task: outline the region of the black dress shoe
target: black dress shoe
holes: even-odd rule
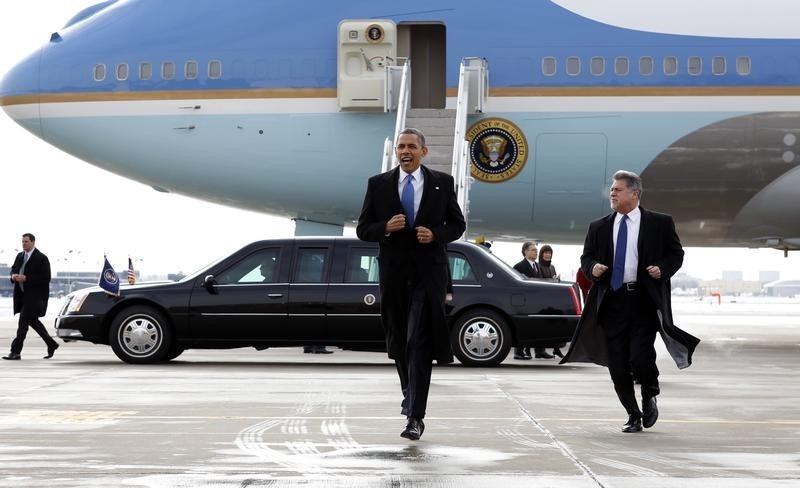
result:
[[[648,398],[643,398],[642,402],[643,410],[643,414],[642,421],[643,427],[648,428],[652,427],[656,422],[658,418],[659,413],[657,405],[656,397],[652,397]]]
[[[327,351],[326,346],[320,346],[316,348],[314,352],[316,354],[331,354],[335,351],[328,350]]]
[[[563,359],[564,355],[561,351],[560,348],[554,348],[553,351],[553,355],[558,357]]]
[[[406,427],[401,434],[401,437],[406,438],[410,440],[419,440],[425,429],[424,423],[422,419],[413,418],[409,418]]]
[[[552,359],[555,357],[554,356],[548,353],[543,349],[536,349],[535,352],[535,358],[548,359]]]
[[[638,432],[642,430],[642,417],[635,415],[629,415],[629,418],[626,424],[624,424],[621,430],[625,433],[629,433]]]
[[[529,356],[514,354],[514,359],[517,360],[527,360],[532,358]]]
[[[47,347],[47,355],[42,358],[44,359],[48,359],[52,358],[56,349],[58,349],[59,345],[55,343],[52,347],[50,346]]]
[[[11,353],[7,356],[5,356],[1,359],[8,360],[21,360],[21,354]]]

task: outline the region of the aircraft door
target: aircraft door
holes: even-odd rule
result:
[[[398,26],[397,43],[397,54],[402,58],[407,58],[411,60],[412,73],[411,80],[411,108],[427,108],[444,109],[446,102],[446,30],[444,24],[436,22],[426,22],[424,23],[402,23]]]
[[[384,100],[385,66],[395,64],[397,57],[397,26],[390,20],[342,20],[338,28],[338,67],[337,84],[338,100],[340,109],[371,108],[384,109]]]
[[[605,134],[597,133],[545,133],[539,135],[536,140],[533,221],[533,229],[551,235],[563,234],[564,240],[575,234],[573,229],[579,229],[582,233],[588,226],[589,222],[597,218],[601,209],[599,205],[607,194],[608,183],[605,176],[606,168],[607,138]]]

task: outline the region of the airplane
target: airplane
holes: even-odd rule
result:
[[[644,179],[643,206],[672,214],[685,246],[768,246],[786,251],[800,249],[800,192],[800,43],[789,22],[800,7],[788,0],[767,1],[742,14],[726,2],[647,2],[564,0],[532,0],[491,4],[470,0],[388,2],[384,0],[324,1],[170,0],[108,0],[81,10],[36,51],[19,62],[0,80],[0,107],[20,125],[47,142],[87,162],[159,190],[295,219],[298,234],[339,234],[357,219],[368,177],[387,168],[386,157],[399,124],[418,126],[429,136],[431,166],[453,172],[468,217],[470,234],[510,240],[530,237],[558,243],[581,243],[589,222],[609,212],[607,194],[611,174],[620,168],[635,171]]]

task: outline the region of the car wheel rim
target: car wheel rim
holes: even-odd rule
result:
[[[501,334],[498,325],[494,322],[486,318],[475,318],[463,326],[461,337],[461,347],[464,352],[471,357],[481,360],[489,359],[496,355],[501,345]]]
[[[160,324],[150,316],[136,316],[126,320],[120,329],[119,336],[119,343],[128,354],[139,357],[145,357],[154,353],[158,348],[162,340],[162,333]]]

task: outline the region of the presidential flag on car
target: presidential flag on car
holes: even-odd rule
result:
[[[98,284],[101,289],[107,293],[114,296],[119,296],[119,287],[120,285],[118,276],[106,257],[104,255],[104,264]]]
[[[128,283],[132,285],[136,283],[136,278],[132,260],[129,255],[128,262],[127,279]]]

